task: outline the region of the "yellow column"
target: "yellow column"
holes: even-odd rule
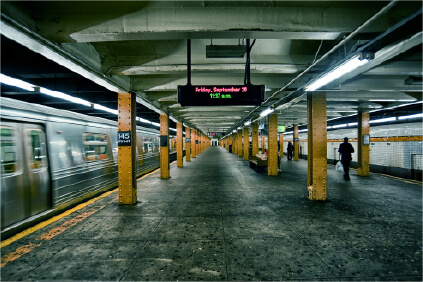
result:
[[[311,200],[323,201],[327,200],[327,134],[326,111],[326,92],[309,92],[307,96],[308,114],[308,142],[309,146],[308,157],[308,198]]]
[[[118,137],[119,141],[118,152],[118,173],[119,177],[118,181],[119,187],[119,204],[135,204],[137,201],[136,176],[136,119],[135,121],[136,113],[136,96],[134,93],[118,92]]]
[[[178,123],[176,124],[177,130],[176,144],[177,156],[177,167],[183,167],[183,127],[182,123]]]
[[[242,157],[243,154],[242,149],[242,129],[239,129],[238,132],[238,156]]]
[[[268,117],[268,175],[274,175],[272,176],[278,175],[278,129],[277,131],[278,119],[277,114],[270,114]]]
[[[369,168],[370,160],[370,139],[369,112],[358,111],[358,143],[357,141],[358,146],[358,167],[357,174],[361,176],[370,176],[370,166]]]
[[[195,129],[191,129],[191,152],[192,158],[196,158],[196,141],[195,143],[196,137],[196,131]]]
[[[200,143],[201,141],[199,131],[195,131],[197,132],[196,135],[196,155],[197,155],[201,154],[200,147]]]
[[[294,152],[293,159],[294,161],[298,161],[299,159],[299,130],[298,125],[294,125],[294,136],[293,140]]]
[[[279,143],[280,149],[279,154],[280,158],[283,158],[284,154],[283,147],[283,133],[280,133],[279,136]]]
[[[266,148],[265,136],[263,134],[262,136],[262,154],[265,154]]]
[[[160,166],[161,178],[165,179],[166,178],[170,178],[169,154],[169,119],[168,115],[160,115]]]
[[[186,145],[185,143],[186,149],[186,160],[187,162],[191,161],[191,139],[190,141],[191,135],[191,129],[188,127],[185,128],[186,138]]]
[[[244,130],[244,155],[243,153],[244,157],[244,160],[248,160],[249,158],[249,131],[248,127],[245,127]]]
[[[258,128],[259,126],[257,122],[253,122],[252,125],[252,156],[256,156],[257,155],[259,150],[258,141]]]
[[[233,133],[233,145],[232,150],[233,148],[233,154],[235,154],[236,155],[238,151],[237,150],[237,144],[238,146],[237,137],[237,132],[235,133]]]

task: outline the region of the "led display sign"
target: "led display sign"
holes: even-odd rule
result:
[[[184,86],[178,86],[178,102],[183,106],[214,106],[237,105],[260,105],[264,100],[265,85],[247,85],[237,86],[233,85],[229,86],[220,86],[216,85],[208,86],[198,86],[186,85]]]

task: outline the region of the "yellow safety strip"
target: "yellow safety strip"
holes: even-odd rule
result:
[[[64,217],[69,215],[76,211],[77,211],[111,194],[118,191],[118,188],[114,189],[114,190],[106,192],[101,195],[86,202],[78,205],[77,206],[62,213],[27,229],[1,242],[0,249],[11,244],[12,243],[32,233],[33,233],[42,228],[48,226],[48,225],[57,221]],[[159,171],[161,169],[157,169],[152,172],[144,175],[136,180],[140,180],[146,177]]]
[[[86,202],[78,205],[77,206],[62,213],[47,220],[40,223],[21,232],[13,236],[12,237],[1,242],[0,248],[2,248],[28,235],[42,228],[47,226],[52,223],[57,221],[64,217],[69,215],[76,211],[81,209],[97,201],[98,200],[103,198],[115,192],[117,192],[117,188],[113,190],[106,192],[101,195]]]

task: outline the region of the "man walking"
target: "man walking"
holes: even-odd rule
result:
[[[350,180],[349,174],[349,170],[350,164],[352,158],[351,154],[354,153],[354,149],[352,145],[349,142],[348,144],[348,139],[346,136],[344,139],[344,142],[340,144],[338,152],[339,152],[341,160],[344,170],[344,180]]]
[[[288,142],[287,151],[287,159],[288,161],[292,161],[293,151],[294,151],[294,147],[291,142]]]

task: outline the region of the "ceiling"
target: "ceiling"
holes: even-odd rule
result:
[[[374,53],[376,57],[364,66],[324,87],[327,92],[327,118],[332,119],[356,114],[359,109],[382,109],[422,100],[422,1],[154,1],[1,1],[2,26],[1,57],[2,72],[53,90],[58,89],[72,95],[116,109],[118,90],[137,92],[138,116],[158,123],[158,113],[169,113],[173,122],[178,121],[204,132],[228,132],[250,120],[256,120],[264,109],[273,106],[278,114],[278,123],[288,126],[307,124],[307,102],[303,87],[311,80],[361,51]],[[206,58],[206,45],[244,45],[247,38],[255,42],[251,51],[251,84],[265,84],[265,102],[259,106],[213,106],[181,107],[177,100],[177,85],[187,85],[187,39],[191,39],[191,81],[193,85],[243,85],[246,58]],[[2,87],[2,95],[8,95],[40,103],[40,93],[24,94]],[[91,109],[73,108],[66,104],[67,108],[89,114],[103,114]],[[60,101],[49,100],[50,105],[60,105]]]

